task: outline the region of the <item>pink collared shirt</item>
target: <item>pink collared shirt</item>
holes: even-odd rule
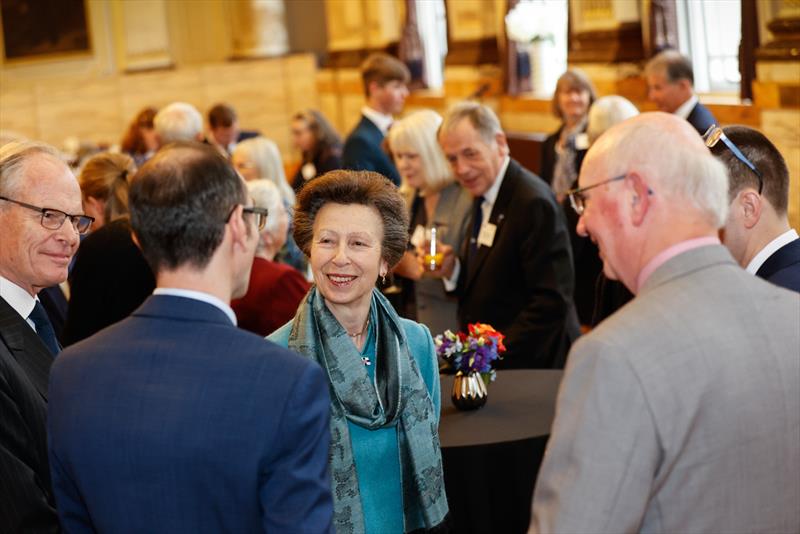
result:
[[[707,236],[705,237],[695,238],[680,242],[662,251],[653,258],[648,263],[640,272],[637,278],[637,294],[655,270],[672,258],[690,250],[704,246],[715,245],[722,244],[717,236]]]

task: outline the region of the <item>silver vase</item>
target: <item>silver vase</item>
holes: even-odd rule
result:
[[[488,391],[485,383],[480,373],[474,371],[467,374],[458,371],[454,378],[452,394],[451,398],[454,405],[461,410],[473,410],[482,407],[486,402],[488,398]]]

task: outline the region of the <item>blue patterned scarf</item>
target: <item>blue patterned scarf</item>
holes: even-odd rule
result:
[[[345,330],[326,306],[316,287],[312,288],[298,308],[288,342],[289,348],[317,361],[327,373],[332,401],[330,465],[335,509],[334,524],[338,534],[360,533],[365,531],[359,488],[348,428],[348,421],[371,430],[397,426],[404,513],[404,528],[406,532],[435,526],[442,522],[448,510],[443,480],[440,448],[434,407],[414,359],[410,354],[407,340],[398,316],[387,300],[377,290],[373,290],[370,313],[377,341],[375,383],[371,381],[357,349]]]

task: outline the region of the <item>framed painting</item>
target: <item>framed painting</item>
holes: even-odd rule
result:
[[[5,62],[42,59],[57,56],[87,55],[91,53],[91,42],[85,0],[1,0],[0,5],[0,17],[2,21],[3,53]]]

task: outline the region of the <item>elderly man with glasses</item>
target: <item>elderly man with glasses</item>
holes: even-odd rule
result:
[[[783,287],[800,293],[800,242],[797,231],[790,227],[787,214],[789,190],[789,173],[783,157],[774,145],[762,134],[756,130],[743,126],[730,126],[723,129],[715,126],[710,129],[706,137],[706,143],[714,154],[727,166],[729,173],[729,212],[723,232],[723,242],[740,265],[749,272]]]
[[[574,345],[560,389],[555,420],[534,495],[531,532],[800,532],[800,358],[800,296],[749,275],[739,267],[716,235],[726,219],[728,181],[725,167],[712,155],[690,125],[673,114],[646,113],[609,129],[588,152],[572,199],[580,215],[578,230],[598,243],[606,275],[622,282],[637,296]]]
[[[83,214],[80,188],[76,179],[54,148],[36,142],[14,142],[0,148],[0,428],[0,532],[36,531],[41,532],[59,531],[47,460],[46,437],[47,389],[50,367],[60,348],[52,326],[37,295],[44,288],[66,281],[69,264],[79,245],[79,234],[87,232],[93,220]]]

